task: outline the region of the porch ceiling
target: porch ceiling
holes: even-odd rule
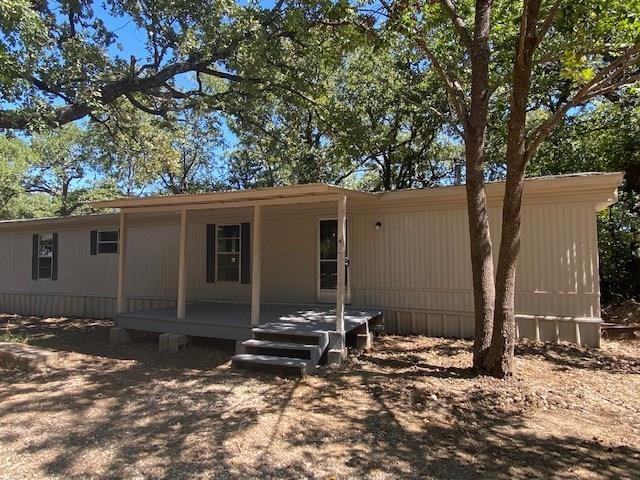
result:
[[[118,208],[130,211],[134,209],[139,211],[150,210],[171,210],[209,208],[244,207],[254,205],[269,205],[295,203],[319,202],[332,200],[344,195],[350,198],[379,198],[375,194],[324,184],[308,184],[283,187],[270,187],[247,190],[214,192],[210,193],[163,196],[153,196],[141,198],[126,197],[109,200],[89,202],[93,207],[104,208]]]

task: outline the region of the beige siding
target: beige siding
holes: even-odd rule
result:
[[[466,210],[462,202],[443,204],[413,201],[351,202],[348,206],[351,304],[384,308],[389,329],[394,332],[469,337],[473,332],[471,275]],[[595,216],[596,202],[586,200],[566,203],[524,201],[522,246],[517,279],[516,307],[521,336],[545,339],[562,338],[596,343],[597,323],[571,320],[583,317],[599,317],[599,294]],[[40,314],[70,314],[108,317],[112,315],[116,289],[117,255],[89,255],[89,227],[58,227],[38,230],[59,232],[59,273],[57,281],[31,280],[31,235],[35,232],[24,227],[18,232],[0,232],[0,310]],[[263,230],[262,301],[306,304],[317,302],[318,221],[336,216],[337,204],[323,203],[318,205],[272,206],[264,208]],[[178,215],[157,217],[133,217],[129,232],[126,291],[131,310],[174,303],[177,292]],[[237,283],[206,283],[206,223],[238,223],[251,220],[251,209],[229,209],[189,214],[187,296],[189,300],[249,301],[250,286]],[[490,209],[496,258],[499,238],[500,207],[493,202]],[[376,222],[383,224],[380,230],[375,229]]]
[[[43,229],[38,231],[0,234],[0,293],[25,293],[115,296],[116,284],[117,255],[90,255],[90,230]],[[47,233],[57,231],[59,235],[58,281],[42,280],[32,281],[31,276],[32,240],[33,233]]]
[[[352,252],[352,298],[354,303],[401,309],[421,309],[445,312],[471,312],[473,308],[468,229],[465,209],[444,210],[417,210],[400,213],[368,213],[354,216]],[[516,303],[518,313],[526,314],[570,316],[599,316],[599,299],[594,205],[578,203],[558,205],[553,204],[525,206],[523,213],[522,248],[518,269]],[[492,234],[496,256],[499,246],[500,229],[493,227]],[[492,208],[490,214],[492,225],[497,225],[501,214],[500,209]],[[383,223],[380,231],[375,230],[375,222]]]

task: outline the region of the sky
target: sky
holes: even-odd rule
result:
[[[138,28],[133,20],[129,17],[118,17],[111,15],[109,11],[104,7],[103,1],[97,0],[93,2],[94,12],[97,17],[103,20],[107,28],[116,34],[118,40],[108,49],[111,55],[120,57],[128,60],[132,55],[139,59],[145,59],[147,55],[145,48],[146,40],[146,33],[144,29]],[[237,138],[229,129],[226,124],[222,124],[222,131],[224,142],[224,148],[218,152],[221,156],[227,151],[234,149],[237,144]],[[176,79],[178,86],[188,86],[190,82],[186,75]],[[261,2],[264,6],[269,6],[274,3],[270,0]]]

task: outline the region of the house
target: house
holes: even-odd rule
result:
[[[291,349],[293,333],[341,357],[346,330],[367,334],[367,326],[383,312],[386,332],[454,337],[472,337],[474,331],[472,290],[465,186],[369,193],[319,184],[200,194],[116,199],[92,204],[119,213],[0,222],[0,311],[39,315],[61,315],[114,318],[118,328],[243,340],[249,339],[247,358],[258,359],[279,340]],[[614,202],[621,175],[595,173],[527,179],[523,203],[522,248],[518,267],[516,300],[517,336],[548,341],[567,341],[598,347],[600,316],[596,213]],[[503,182],[486,185],[494,246],[498,248]],[[264,325],[287,331],[281,337]],[[305,356],[318,358],[315,350]]]

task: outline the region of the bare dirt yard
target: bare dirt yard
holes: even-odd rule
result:
[[[518,348],[517,375],[506,381],[470,376],[470,341],[416,337],[377,337],[374,349],[338,369],[321,369],[318,374],[299,380],[231,371],[229,366],[234,344],[202,342],[179,354],[160,354],[152,337],[124,346],[108,346],[108,321],[51,318],[43,319],[5,315],[0,316],[0,331],[14,339],[26,339],[32,345],[61,352],[58,366],[41,372],[0,371],[0,477],[10,479],[35,478],[555,478],[640,478],[640,340],[606,341],[600,351],[564,345],[521,344]]]

